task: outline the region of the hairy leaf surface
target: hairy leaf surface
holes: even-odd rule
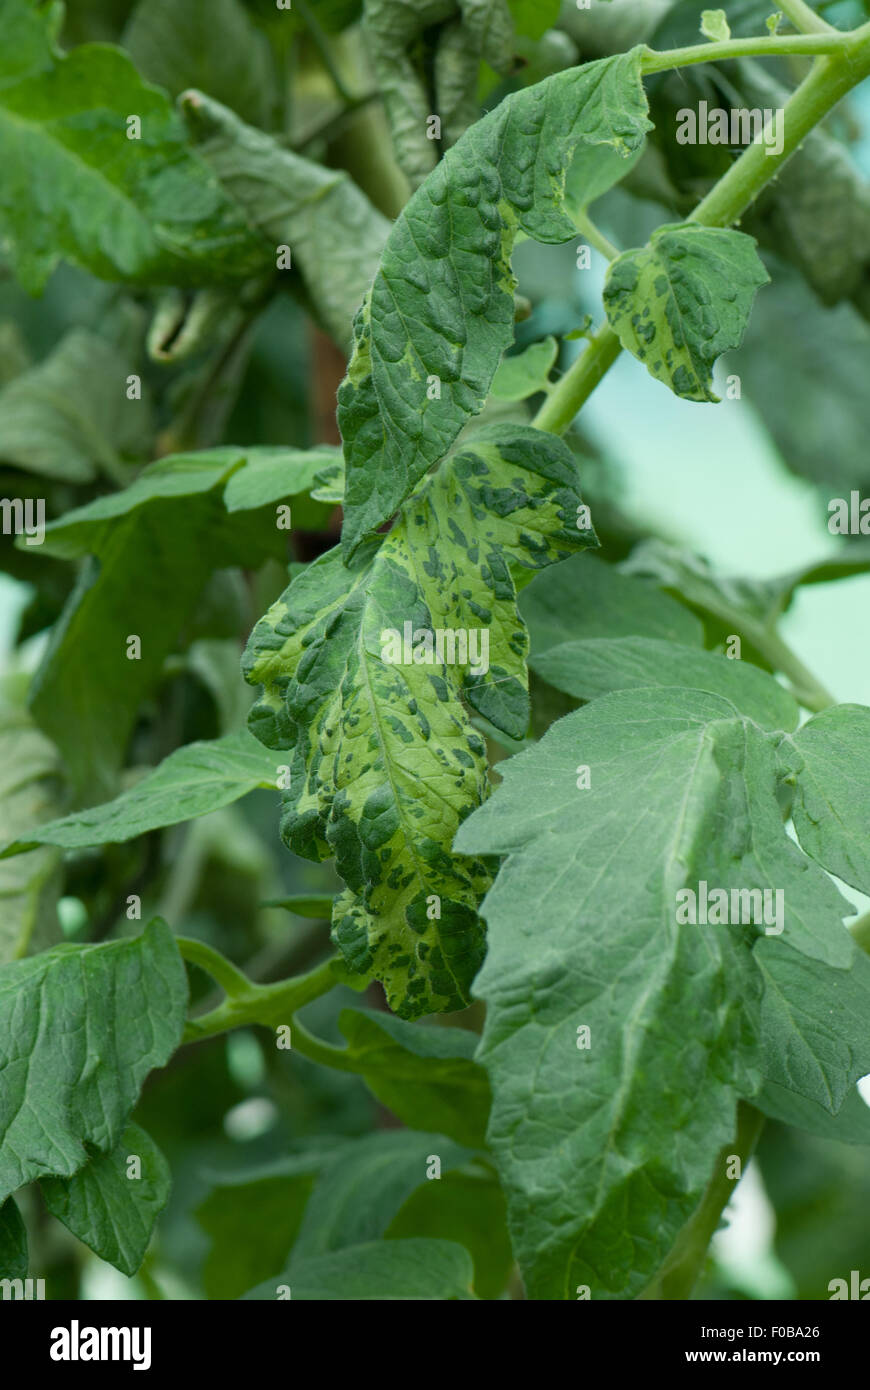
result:
[[[826,976],[825,988],[864,986],[851,975],[856,951],[840,920],[846,906],[831,883],[787,838],[776,798],[776,767],[772,742],[721,696],[695,690],[659,689],[610,693],[556,723],[535,748],[502,765],[504,783],[458,832],[457,849],[508,855],[482,909],[491,931],[488,957],[474,988],[489,1006],[480,1057],[490,1074],[494,1103],[489,1132],[508,1197],[513,1236],[532,1297],[572,1298],[577,1284],[589,1284],[593,1297],[631,1297],[647,1284],[701,1197],[720,1147],[733,1138],[736,1098],[753,1096],[764,1077],[765,1053],[760,1044],[764,979],[752,952],[759,940],[775,970],[783,952]],[[678,924],[676,893],[687,887],[699,894],[701,880],[711,888],[784,890],[784,932],[768,937],[762,924]],[[807,1035],[791,1018],[772,1021],[769,1008],[763,1019],[768,1045],[784,1056]],[[848,1047],[853,1022],[832,1016],[820,1048]],[[576,773],[581,764],[591,769],[591,787],[577,788]],[[577,1047],[581,1024],[592,1029],[589,1048]]]
[[[528,641],[517,607],[511,565],[535,571],[594,541],[577,528],[576,464],[565,444],[521,426],[484,429],[463,445],[405,508],[388,536],[371,541],[347,570],[335,549],[302,573],[254,631],[246,658],[246,675],[265,689],[251,716],[251,729],[270,747],[293,750],[290,791],[285,792],[281,835],[293,851],[317,859],[333,854],[347,887],[334,912],[333,934],[351,966],[383,979],[393,1008],[406,1017],[463,1006],[482,953],[482,930],[475,911],[488,874],[482,862],[457,860],[449,850],[458,824],[487,794],[484,740],[472,726],[462,701],[514,738],[525,734],[529,716],[525,663]],[[404,664],[390,634],[404,641],[406,623],[413,633],[464,632],[468,651],[430,650],[430,659]],[[472,641],[482,653],[484,640],[489,644],[488,662],[475,661]]]

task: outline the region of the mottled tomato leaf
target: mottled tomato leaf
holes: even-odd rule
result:
[[[770,281],[751,237],[731,229],[711,228],[688,223],[663,226],[654,232],[647,247],[624,252],[610,263],[603,292],[608,318],[624,347],[642,362],[653,377],[664,381],[677,395],[700,402],[719,400],[712,389],[712,366],[721,353],[740,345],[757,288]]]
[[[462,1007],[482,955],[482,929],[475,911],[488,877],[482,862],[455,858],[449,850],[460,820],[487,795],[485,742],[472,725],[462,701],[514,738],[525,734],[529,716],[525,663],[527,636],[518,613],[511,567],[535,571],[594,541],[590,532],[579,531],[575,459],[563,443],[530,428],[500,426],[483,430],[461,445],[402,511],[389,535],[372,540],[347,569],[335,549],[300,574],[253,632],[244,664],[249,681],[265,688],[250,717],[250,728],[268,747],[292,751],[290,788],[283,793],[282,837],[293,851],[315,859],[333,855],[347,888],[334,909],[333,934],[351,967],[383,979],[392,1007],[405,1017]],[[435,633],[444,634],[439,655]]]

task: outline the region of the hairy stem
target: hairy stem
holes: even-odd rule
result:
[[[639,1297],[643,1300],[660,1299],[674,1301],[688,1300],[705,1264],[708,1248],[722,1215],[735,1189],[735,1179],[727,1175],[734,1157],[740,1160],[739,1173],[743,1173],[756,1145],[766,1119],[756,1108],[745,1102],[739,1102],[738,1107],[736,1139],[719,1153],[713,1174],[699,1206],[690,1220],[680,1233],[675,1244],[655,1279]]]

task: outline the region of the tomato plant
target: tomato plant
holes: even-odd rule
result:
[[[81,0],[0,0],[0,449],[8,637],[0,710],[4,796],[0,816],[0,1278],[44,1280],[48,1298],[672,1300],[859,1297],[868,1261],[865,1158],[870,1116],[858,1085],[870,1066],[870,711],[787,638],[808,589],[862,595],[870,562],[867,441],[870,191],[860,172],[870,61],[870,17],[861,4],[729,3],[521,0]],[[707,510],[728,494],[705,455],[738,419],[813,512],[822,557],[736,576],[663,518],[683,501],[678,482],[662,477],[660,520],[638,509],[593,411],[618,376],[608,409],[638,467],[671,393],[669,453],[708,480]],[[735,1194],[744,1179],[776,1227],[749,1270],[716,1235],[724,1213],[753,1241]],[[788,526],[784,512],[766,520],[772,552]],[[809,1217],[838,1194],[824,1232]]]

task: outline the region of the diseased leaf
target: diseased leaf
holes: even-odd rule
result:
[[[0,1207],[0,1279],[26,1279],[29,1266],[27,1232],[18,1208],[10,1196]]]
[[[366,536],[390,517],[433,464],[445,457],[464,425],[482,409],[500,359],[512,342],[515,282],[510,265],[510,250],[520,230],[542,242],[564,242],[577,234],[563,207],[565,170],[580,144],[611,145],[627,155],[637,148],[650,124],[640,75],[641,49],[559,74],[510,97],[466,133],[414,195],[391,230],[370,294],[356,321],[354,355],[339,394],[339,417],[347,466],[346,516],[342,542],[348,558]]]
[[[864,893],[870,893],[870,708],[848,704],[825,709],[813,717],[780,746],[780,755],[794,789],[792,813],[796,834],[804,850],[827,870]]]
[[[534,571],[595,539],[577,528],[576,462],[564,443],[528,427],[495,426],[479,432],[452,455],[405,508],[389,534],[371,541],[347,569],[335,549],[301,573],[253,632],[245,659],[246,676],[265,688],[250,717],[250,728],[267,746],[292,752],[290,789],[284,793],[281,834],[290,849],[312,859],[333,855],[348,889],[336,903],[332,933],[351,967],[383,980],[392,1008],[404,1017],[463,1007],[482,954],[482,931],[475,908],[489,876],[482,862],[452,857],[450,845],[460,821],[487,793],[484,741],[472,726],[462,701],[514,738],[525,734],[529,717],[525,664],[527,637],[518,613],[511,565]]]
[[[72,329],[45,360],[8,382],[0,391],[0,456],[6,462],[30,472],[73,483],[90,482],[101,470],[115,477],[123,459],[142,457],[149,449],[151,426],[148,399],[127,400],[127,377],[132,368],[109,341],[86,329]]]
[[[57,751],[34,727],[26,712],[4,708],[0,713],[0,844],[14,836],[34,830],[58,807],[62,786]],[[53,944],[59,935],[56,904],[61,885],[60,857],[54,849],[42,849],[14,863],[0,864],[0,962],[12,960]]]
[[[174,98],[187,87],[198,87],[237,112],[240,117],[259,125],[270,124],[278,96],[275,68],[266,36],[257,30],[241,0],[185,0],[182,5],[173,0],[139,0],[124,33],[123,44],[140,73],[148,81],[166,88]]]
[[[721,353],[739,346],[757,289],[770,279],[756,252],[753,239],[732,229],[710,228],[688,223],[658,227],[646,248],[626,251],[610,263],[603,293],[607,315],[623,346],[642,362],[653,377],[664,381],[677,395],[699,402],[719,400],[712,389],[712,366]]]
[[[289,246],[293,266],[299,269],[314,308],[333,338],[344,348],[350,348],[350,324],[371,283],[391,225],[345,172],[320,166],[281,146],[272,138],[240,121],[233,113],[201,92],[191,91],[182,97],[182,109],[198,145],[198,152],[224,188],[243,209],[249,223],[268,246],[272,266],[276,266],[278,247]]]
[[[136,939],[92,945],[63,944],[32,959],[0,965],[0,1198],[38,1177],[71,1177],[91,1158],[86,1145],[106,1154],[116,1147],[148,1072],[166,1063],[181,1041],[188,994],[186,973],[173,936],[164,922],[156,918]]]
[[[62,257],[102,278],[143,284],[202,283],[247,276],[263,268],[263,251],[212,174],[188,149],[182,125],[164,93],[143,83],[125,53],[106,44],[82,45],[63,56],[55,46],[49,20],[25,0],[5,0],[0,11],[0,138],[4,153],[0,190],[0,228],[8,238],[12,266],[25,288],[37,294]],[[141,139],[128,139],[128,118],[132,113],[141,120]]]
[[[614,690],[682,686],[722,695],[732,701],[737,709],[770,731],[796,728],[800,710],[792,696],[768,674],[747,663],[663,639],[627,636],[614,638],[602,637],[565,641],[530,659],[532,669],[555,688],[585,701]]]
[[[90,1158],[86,1166],[69,1178],[42,1178],[40,1186],[46,1206],[78,1239],[124,1274],[132,1277],[142,1264],[157,1218],[169,1199],[170,1183],[169,1166],[156,1144],[139,1126],[130,1123],[113,1151]],[[138,1160],[138,1168],[130,1160]]]
[[[231,804],[259,787],[276,787],[276,760],[245,728],[213,741],[196,742],[179,748],[116,799],[38,826],[26,840],[20,836],[0,852],[0,859],[20,853],[39,843],[71,849],[126,841],[158,828],[178,824]]]
[[[470,1254],[462,1246],[444,1240],[426,1239],[409,1239],[367,1243],[305,1260],[253,1289],[244,1296],[248,1300],[272,1300],[284,1296],[278,1290],[289,1288],[292,1301],[404,1301],[466,1299],[470,1298],[474,1271]]]
[[[407,1130],[387,1130],[359,1137],[349,1151],[340,1151],[322,1167],[305,1211],[289,1265],[290,1283],[297,1264],[342,1248],[353,1247],[382,1236],[404,1201],[426,1180],[432,1157],[440,1158],[442,1171],[461,1165],[471,1155],[443,1136]]]
[[[348,1064],[362,1076],[375,1097],[409,1127],[436,1131],[470,1148],[483,1148],[490,1104],[489,1083],[485,1071],[473,1059],[478,1040],[476,1034],[461,1028],[424,1027],[407,1023],[388,1014],[356,1009],[342,1011],[338,1023],[348,1043]]]
[[[840,920],[846,906],[826,876],[801,855],[786,834],[776,798],[776,766],[770,740],[722,697],[694,690],[660,689],[651,705],[648,690],[607,694],[555,724],[536,747],[499,766],[505,781],[461,828],[455,845],[461,852],[508,855],[482,908],[490,929],[488,956],[474,988],[488,1007],[479,1059],[489,1072],[494,1098],[489,1134],[507,1196],[513,1237],[531,1298],[574,1298],[577,1284],[589,1284],[593,1298],[631,1297],[645,1288],[700,1199],[720,1147],[733,1139],[736,1099],[758,1091],[766,1058],[758,1042],[765,975],[756,968],[753,945],[765,945],[765,965],[789,947],[789,958],[807,956],[832,988],[848,978],[855,948]],[[758,919],[717,926],[679,920],[677,893],[689,888],[700,896],[702,884],[727,890],[782,889],[782,933],[771,937]],[[836,1017],[824,1047],[840,1047]],[[591,772],[590,786],[577,787],[581,765]],[[781,1052],[792,1045],[785,1028],[775,1043]]]

